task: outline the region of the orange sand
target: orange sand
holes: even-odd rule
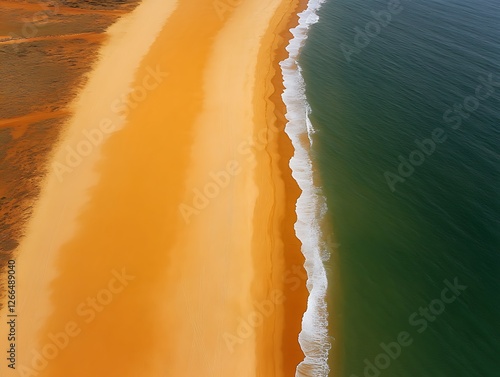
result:
[[[300,265],[289,266],[290,253],[300,253],[294,245],[284,245],[283,223],[286,210],[284,186],[280,171],[281,128],[272,103],[273,52],[277,37],[298,4],[277,0],[245,1],[219,18],[212,0],[199,0],[195,6],[189,1],[180,1],[135,72],[134,87],[141,87],[154,66],[165,72],[158,87],[146,93],[146,98],[134,104],[125,121],[109,115],[107,99],[120,98],[114,83],[122,82],[134,65],[127,59],[121,64],[99,66],[76,106],[75,117],[53,161],[64,161],[65,148],[81,141],[81,131],[107,118],[119,128],[60,181],[51,173],[21,249],[19,264],[20,304],[19,365],[30,370],[29,375],[53,377],[148,376],[285,376],[299,361],[297,334],[286,334],[285,308],[291,309],[303,293],[305,280]],[[128,52],[113,45],[115,39],[140,38],[131,24],[147,13],[141,5],[112,37],[102,61],[147,47],[131,44]],[[175,7],[175,1],[145,0],[157,7]],[[296,312],[286,312],[286,316],[301,317],[304,308],[298,306]],[[96,93],[92,84],[101,82],[102,90]]]

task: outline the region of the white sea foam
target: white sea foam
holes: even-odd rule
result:
[[[287,108],[286,118],[288,122],[285,130],[291,139],[295,150],[294,155],[290,161],[293,176],[300,186],[302,193],[296,204],[297,219],[295,226],[296,235],[302,241],[302,252],[306,258],[305,266],[308,276],[307,287],[309,294],[307,308],[302,321],[302,330],[299,336],[299,342],[306,358],[297,366],[296,377],[312,376],[317,377],[325,377],[329,375],[328,356],[331,347],[328,334],[328,314],[326,300],[328,282],[324,263],[329,257],[329,251],[322,237],[320,224],[327,210],[325,200],[320,187],[314,186],[313,164],[310,152],[315,131],[309,119],[309,115],[311,110],[305,95],[305,85],[298,62],[300,52],[307,38],[308,31],[312,24],[316,23],[319,19],[317,12],[324,0],[310,0],[306,10],[299,14],[299,25],[291,30],[293,36],[287,48],[290,57],[280,63],[283,73],[285,90],[282,96]],[[309,145],[303,138],[307,134]]]

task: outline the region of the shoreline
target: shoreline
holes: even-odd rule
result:
[[[306,260],[304,266],[308,275],[307,286],[309,293],[306,310],[302,320],[302,329],[299,335],[299,342],[306,355],[303,361],[298,365],[296,376],[303,376],[315,375],[324,376],[330,373],[328,362],[331,347],[329,331],[327,295],[328,291],[328,281],[324,261],[329,259],[331,253],[329,241],[324,239],[322,235],[322,227],[327,211],[327,204],[321,188],[315,185],[315,174],[313,170],[314,160],[311,154],[314,130],[309,117],[311,109],[306,97],[305,84],[299,63],[300,53],[308,37],[311,26],[319,21],[318,11],[325,0],[310,0],[306,10],[299,15],[299,23],[292,31],[293,37],[288,45],[289,57],[280,63],[283,74],[285,90],[282,97],[287,109],[286,117],[288,121],[285,131],[292,141],[295,150],[290,163],[292,175],[302,191],[297,201],[296,207],[297,219],[295,226],[296,235],[302,242],[302,251]]]
[[[269,159],[274,165],[274,180],[278,179],[282,182],[273,188],[279,192],[267,194],[285,198],[284,203],[278,204],[274,211],[276,233],[283,244],[280,251],[276,253],[274,263],[270,264],[275,270],[279,260],[284,264],[281,273],[284,277],[283,289],[286,299],[283,304],[283,312],[282,353],[287,356],[286,361],[283,366],[283,375],[288,376],[294,376],[298,365],[305,357],[298,341],[298,335],[302,328],[302,315],[306,310],[308,292],[305,285],[307,277],[304,267],[305,260],[301,250],[301,243],[295,233],[294,227],[297,217],[295,210],[296,203],[300,193],[300,189],[297,183],[293,178],[289,163],[294,151],[292,143],[285,131],[285,126],[287,121],[285,117],[286,107],[281,97],[284,90],[284,83],[280,63],[288,57],[287,47],[292,37],[291,29],[297,26],[299,18],[298,14],[307,8],[308,0],[297,0],[291,5],[282,5],[290,8],[291,15],[287,20],[284,16],[276,27],[276,31],[269,36],[272,54],[263,49],[260,51],[259,64],[263,70],[267,66],[273,66],[268,73],[262,93],[256,90],[254,101],[257,105],[265,98],[269,101],[265,124],[276,124],[269,132],[268,142],[274,146],[274,155]],[[262,334],[263,339],[267,335]],[[264,353],[265,347],[262,347]]]

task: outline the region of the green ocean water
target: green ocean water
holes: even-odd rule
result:
[[[330,357],[331,376],[340,377],[491,377],[500,376],[500,200],[498,192],[500,180],[500,2],[496,0],[402,0],[400,4],[376,0],[327,0],[319,12],[320,20],[311,29],[300,59],[306,86],[307,97],[312,109],[311,120],[315,129],[313,150],[327,200],[334,238],[340,245],[328,263],[330,330],[335,339]]]

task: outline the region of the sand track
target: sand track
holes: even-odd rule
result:
[[[72,7],[62,6],[55,1],[51,1],[36,3],[0,1],[0,8],[5,9],[15,9],[33,12],[46,12],[50,15],[67,15],[90,14],[116,15],[118,16],[126,14],[127,10],[113,9],[108,10],[96,9],[88,9]]]
[[[29,38],[24,38],[12,39],[5,41],[0,41],[0,45],[9,45],[25,43],[44,41],[61,41],[75,39],[80,39],[88,41],[101,41],[105,39],[106,35],[103,33],[90,32],[88,33],[80,33],[70,34],[54,35],[44,36]]]
[[[23,126],[27,125],[44,120],[63,117],[69,115],[69,110],[58,110],[60,111],[46,112],[41,112],[33,113],[18,117],[7,119],[0,119],[0,128],[14,127],[19,126]]]

